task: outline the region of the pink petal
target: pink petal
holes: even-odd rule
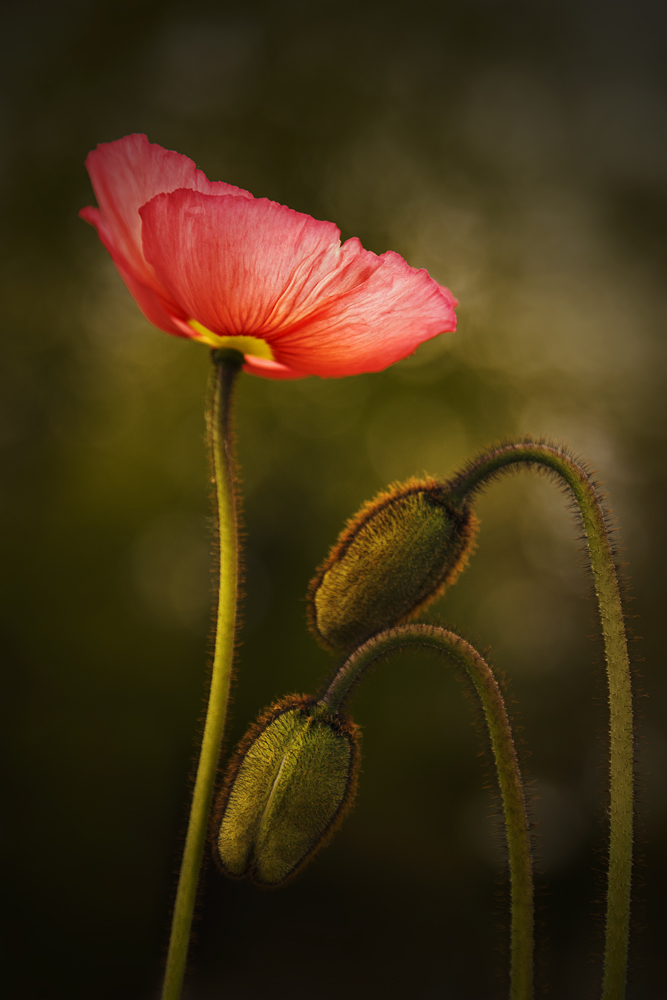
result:
[[[144,253],[161,284],[170,290],[181,309],[218,335],[253,335],[273,343],[273,334],[310,313],[328,292],[334,273],[341,288],[350,289],[366,279],[381,263],[372,253],[365,260],[353,261],[341,257],[339,229],[332,223],[322,222],[265,199],[254,200],[231,197],[213,197],[181,189],[167,195],[159,195],[141,208]]]
[[[456,327],[455,298],[424,272],[412,269],[394,252],[377,257],[354,239],[341,246],[337,226],[317,220],[224,183],[211,183],[189,158],[150,143],[144,135],[134,135],[97,147],[85,161],[101,207],[83,209],[81,216],[95,226],[134,298],[150,321],[167,332],[188,338],[194,335],[188,321],[195,320],[219,336],[242,334],[262,338],[270,345],[275,360],[246,355],[245,370],[268,378],[294,378],[309,374],[336,376],[379,370],[412,353],[421,342]]]
[[[414,270],[396,253],[388,251],[378,259],[382,264],[363,284],[330,298],[321,304],[321,308],[299,323],[289,325],[276,341],[270,343],[275,356],[285,365],[325,377],[338,377],[381,370],[412,354],[421,343],[444,332],[456,330],[455,298],[449,290],[431,279],[426,270]]]
[[[252,198],[249,193],[223,182],[210,182],[188,157],[148,142],[146,135],[134,134],[113,142],[100,145],[87,156],[86,164],[110,242],[126,263],[126,267],[134,273],[135,277],[147,285],[155,284],[154,278],[144,259],[141,244],[141,222],[138,209],[157,194],[187,188],[213,195],[231,195]]]
[[[142,208],[144,252],[162,286],[169,288],[181,310],[219,335],[245,334],[264,338],[270,345],[277,362],[304,374],[339,376],[382,369],[411,354],[421,342],[456,327],[454,296],[422,271],[411,268],[399,255],[389,251],[380,257],[364,249],[356,238],[340,246],[338,229],[331,223],[321,222],[264,199],[256,200],[211,196],[182,190],[156,197]]]
[[[293,370],[286,366],[275,361],[246,354],[243,369],[245,372],[267,378],[286,380],[305,377],[307,373]]]

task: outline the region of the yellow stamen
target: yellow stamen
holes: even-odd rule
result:
[[[274,360],[274,355],[268,343],[260,338],[242,335],[226,336],[220,336],[214,333],[194,319],[190,319],[187,324],[195,331],[197,340],[216,348],[226,347],[235,349],[244,354],[266,359]]]

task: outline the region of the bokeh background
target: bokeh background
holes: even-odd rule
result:
[[[619,518],[632,586],[641,740],[642,815],[630,998],[664,996],[667,782],[664,649],[665,374],[667,113],[664,6],[644,0],[444,0],[408,5],[389,0],[198,2],[29,2],[4,6],[2,17],[2,417],[2,635],[7,957],[3,979],[9,998],[153,1000],[158,992],[198,719],[202,712],[210,620],[210,532],[203,410],[209,362],[206,349],[153,330],[141,316],[95,235],[75,214],[94,199],[82,163],[90,147],[134,131],[191,156],[206,173],[336,224],[378,253],[392,248],[451,288],[460,299],[460,327],[384,373],[341,380],[277,383],[243,376],[238,395],[238,444],[244,482],[247,596],[230,735],[233,744],[262,707],[285,692],[318,690],[333,664],[306,631],[303,599],[309,579],[348,515],[389,481],[417,473],[447,474],[485,443],[528,432],[566,441],[597,468]],[[453,671],[429,656],[398,655],[369,678],[352,705],[364,733],[364,764],[357,807],[331,845],[291,887],[268,894],[206,872],[187,1000],[362,997],[475,1000],[504,996],[507,949],[506,889],[489,760]],[[482,502],[480,548],[468,572],[430,614],[478,643],[506,675],[528,780],[540,862],[539,976],[553,998],[595,997],[599,963],[604,830],[605,691],[601,652],[575,525],[551,484],[525,473],[496,486]]]

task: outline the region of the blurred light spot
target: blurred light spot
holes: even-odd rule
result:
[[[282,391],[276,403],[276,415],[286,430],[308,440],[330,439],[345,433],[359,420],[368,391],[366,382],[358,379],[346,380],[326,380],[310,378],[295,383],[285,392],[284,383],[278,386]]]
[[[163,515],[150,524],[136,542],[133,557],[134,578],[137,591],[145,606],[165,627],[181,626],[199,632],[205,628],[212,602],[211,587],[211,545],[203,521],[183,513],[173,511]]]
[[[445,475],[465,458],[468,450],[468,439],[462,424],[453,412],[437,400],[411,395],[398,397],[393,401],[382,405],[373,412],[367,430],[367,444],[369,456],[380,479],[386,483],[424,474]]]
[[[667,105],[664,94],[634,78],[597,81],[584,97],[580,109],[581,138],[589,153],[588,165],[594,164],[597,170],[624,178],[663,182],[667,164]]]
[[[393,366],[390,370],[392,379],[407,384],[431,384],[437,382],[447,370],[447,364],[450,356],[451,342],[448,334],[443,334],[432,339],[421,345],[414,354]]]
[[[468,136],[474,146],[496,164],[500,162],[508,168],[523,174],[528,170],[551,168],[562,161],[567,132],[557,97],[557,90],[535,76],[509,69],[487,73],[473,82],[466,101],[461,107]]]
[[[511,670],[527,675],[538,675],[567,666],[569,649],[574,641],[573,629],[568,604],[558,592],[544,587],[528,577],[501,580],[479,603],[478,621],[484,625],[485,636],[490,636],[493,644],[505,649],[511,664]]]
[[[227,117],[239,115],[246,107],[253,88],[253,61],[258,39],[257,31],[250,23],[242,21],[221,24],[218,20],[202,21],[182,21],[171,26],[155,41],[152,51],[147,54],[147,89],[151,103],[191,119],[200,119],[214,114]]]

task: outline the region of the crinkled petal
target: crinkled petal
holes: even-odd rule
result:
[[[288,324],[298,322],[320,308],[323,301],[360,286],[382,265],[379,257],[363,250],[356,240],[360,252],[342,251],[339,230],[333,223],[319,221],[265,199],[253,200],[230,197],[213,197],[187,190],[181,190],[158,196],[141,208],[144,253],[162,286],[169,288],[182,310],[219,336],[246,334],[266,339],[271,345]]]
[[[244,335],[263,339],[269,346],[274,360],[247,354],[244,370],[267,378],[296,378],[311,374],[335,377],[382,369],[413,352],[421,342],[456,327],[455,298],[424,271],[416,271],[392,251],[379,256],[363,249],[358,239],[348,240],[341,248],[338,228],[224,183],[211,183],[189,158],[150,143],[144,135],[133,135],[99,147],[88,156],[87,166],[101,207],[84,209],[80,214],[95,226],[126,284],[150,322],[170,333],[215,343],[217,337]]]
[[[293,370],[287,366],[271,360],[246,354],[243,369],[245,372],[267,378],[284,380],[287,379],[305,378],[308,373]]]
[[[379,258],[381,265],[364,283],[351,290],[327,299],[318,310],[299,323],[288,325],[271,344],[275,357],[288,366],[325,377],[337,377],[381,370],[413,353],[421,343],[441,333],[456,330],[455,299],[450,291],[433,280],[424,269],[414,270],[396,253],[389,251]]]
[[[210,182],[188,157],[149,142],[144,134],[132,134],[114,142],[98,145],[87,157],[86,164],[110,241],[138,280],[149,286],[154,283],[152,272],[146,265],[142,252],[139,208],[157,194],[186,187],[213,196],[239,196],[245,199],[253,199],[248,192],[222,182]]]

